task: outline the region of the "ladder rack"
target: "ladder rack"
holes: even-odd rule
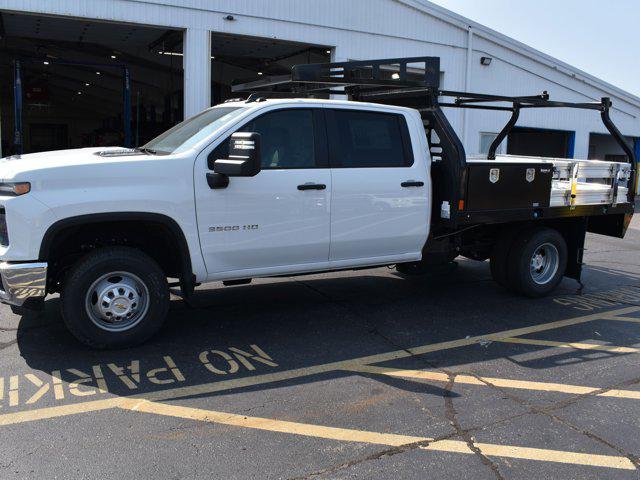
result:
[[[631,174],[628,197],[630,202],[634,201],[636,186],[636,156],[610,117],[611,101],[609,97],[604,97],[595,102],[563,102],[550,100],[547,92],[531,96],[509,96],[467,92],[440,90],[440,57],[409,57],[372,60],[294,65],[290,75],[265,78],[255,81],[234,85],[231,91],[250,93],[247,103],[272,98],[326,97],[331,94],[346,95],[349,100],[404,106],[419,110],[429,130],[434,129],[441,140],[437,147],[442,149],[442,157],[449,165],[446,170],[450,181],[456,182],[466,166],[466,158],[462,144],[442,112],[440,107],[478,109],[511,112],[511,117],[490,146],[487,158],[495,161],[497,148],[517,124],[521,109],[538,108],[568,108],[598,111],[605,127],[625,153],[630,164]],[[443,97],[452,98],[452,101],[442,102]]]

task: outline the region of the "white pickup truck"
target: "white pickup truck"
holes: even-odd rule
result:
[[[67,327],[81,341],[98,349],[139,344],[159,330],[168,312],[170,279],[176,279],[185,297],[192,294],[195,286],[204,282],[247,283],[253,278],[391,265],[406,274],[426,272],[434,265],[451,262],[458,254],[481,261],[490,258],[493,277],[505,287],[532,297],[547,294],[555,288],[565,274],[579,280],[581,251],[589,217],[597,219],[592,230],[620,236],[633,210],[628,182],[633,178],[632,164],[624,164],[527,158],[470,159],[453,181],[464,188],[454,195],[446,188],[448,165],[461,156],[445,140],[449,127],[437,104],[426,109],[376,103],[303,98],[270,99],[256,96],[212,107],[169,130],[139,149],[89,148],[8,157],[0,161],[0,300],[16,310],[39,307],[48,293],[60,292],[62,314]],[[510,204],[497,209],[494,202],[510,198]],[[431,140],[432,129],[438,133],[440,144]],[[581,193],[598,192],[580,201]],[[585,181],[591,175],[602,182]]]

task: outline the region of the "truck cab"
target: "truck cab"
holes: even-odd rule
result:
[[[221,108],[247,108],[246,112],[197,154],[194,167],[195,207],[197,211],[201,248],[209,280],[224,280],[397,263],[419,260],[429,232],[430,202],[430,160],[420,116],[409,108],[304,99],[300,100],[268,100],[251,104],[230,103]],[[242,178],[229,175],[228,182],[211,188],[211,180],[217,159],[228,158],[231,135],[236,132],[254,132],[261,141],[259,173]]]
[[[329,100],[291,99],[253,102],[237,101],[213,107],[169,130],[140,149],[84,149],[6,158],[0,164],[7,189],[27,184],[28,192],[6,193],[2,199],[6,234],[0,254],[3,285],[0,300],[21,309],[37,306],[47,293],[61,292],[65,319],[71,318],[71,330],[86,343],[98,346],[130,343],[123,333],[136,330],[139,320],[153,310],[153,290],[140,272],[127,274],[130,267],[100,269],[92,263],[86,275],[94,281],[75,278],[79,263],[113,253],[100,263],[113,264],[114,256],[128,265],[134,256],[155,267],[156,282],[166,284],[165,277],[178,277],[185,292],[196,284],[220,280],[233,282],[258,277],[373,266],[418,261],[430,230],[430,158],[419,113],[409,108]],[[216,163],[229,157],[232,137],[248,131],[261,142],[255,153],[256,168],[249,172],[217,173]],[[154,293],[156,297],[169,298],[166,286]],[[86,327],[74,328],[73,320],[79,317]],[[69,292],[84,291],[83,300]]]

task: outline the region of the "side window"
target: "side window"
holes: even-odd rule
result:
[[[332,160],[336,166],[351,168],[376,167],[404,167],[412,164],[412,156],[409,136],[404,117],[400,115],[373,112],[342,110],[333,110],[333,136],[338,140],[333,144]]]
[[[262,169],[311,168],[316,167],[313,112],[309,109],[288,109],[269,112],[249,122],[237,130],[244,132],[255,132],[261,134],[261,143]],[[214,150],[214,159],[227,158],[229,153],[229,140],[227,139]]]
[[[242,130],[261,133],[262,169],[274,168],[315,168],[315,154],[314,137],[313,114],[311,110],[303,109],[291,109],[266,113],[246,125]]]

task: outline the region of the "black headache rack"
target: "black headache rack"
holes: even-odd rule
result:
[[[636,156],[608,115],[613,102],[606,96],[599,102],[579,103],[551,101],[547,92],[531,96],[509,96],[440,90],[440,57],[411,57],[374,60],[295,65],[290,76],[267,77],[256,81],[234,85],[232,91],[250,93],[247,102],[257,102],[272,98],[326,98],[331,94],[346,95],[349,100],[409,107],[419,110],[423,120],[432,157],[434,221],[448,230],[471,224],[486,223],[499,223],[532,219],[596,216],[607,217],[594,220],[592,230],[601,233],[624,231],[633,211],[636,185]],[[615,198],[611,205],[593,205],[570,207],[550,207],[546,205],[522,207],[516,204],[506,205],[501,209],[485,208],[470,210],[464,206],[471,177],[463,145],[443,112],[441,107],[475,109],[511,112],[510,119],[490,146],[487,160],[494,160],[497,148],[515,126],[522,109],[539,108],[569,108],[599,111],[604,125],[626,154],[630,164],[630,175],[628,185],[628,203],[616,203]],[[441,207],[445,203],[450,214],[442,214]],[[453,98],[444,103],[441,98]],[[551,180],[549,176],[548,183],[550,190]]]

